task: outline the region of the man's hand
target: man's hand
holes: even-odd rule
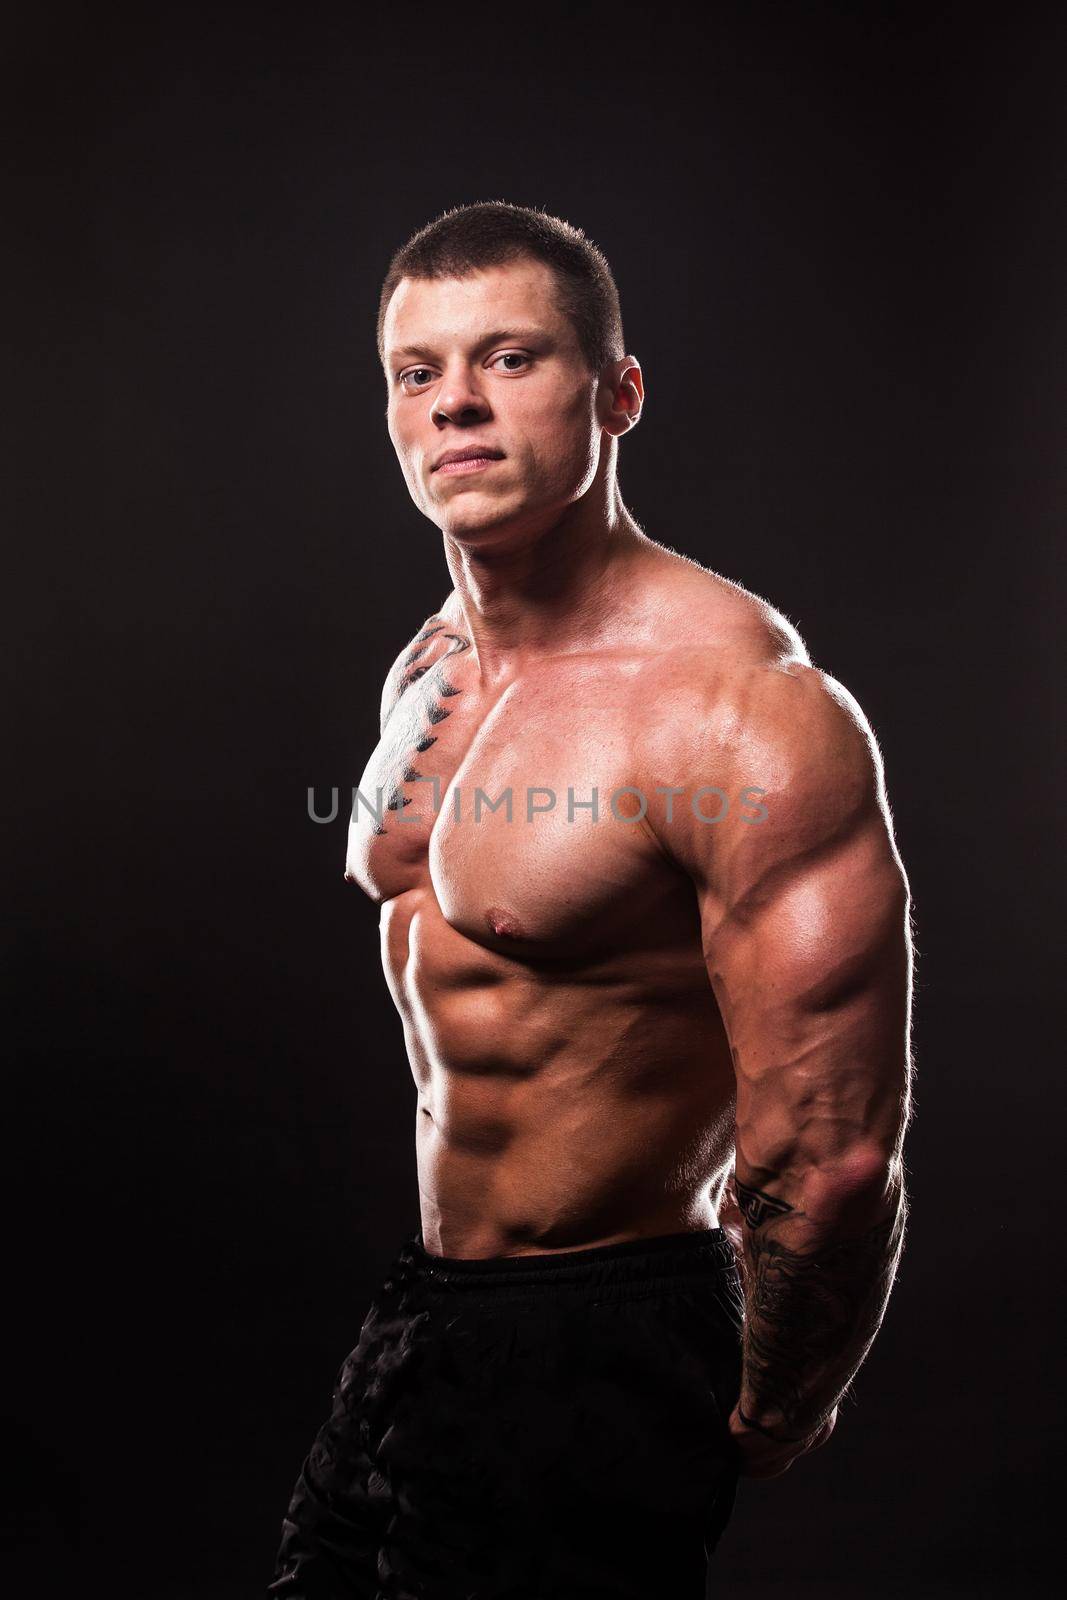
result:
[[[736,1406],[729,1420],[729,1429],[737,1451],[738,1469],[743,1477],[768,1478],[783,1475],[797,1458],[825,1444],[834,1430],[837,1417],[836,1405],[825,1421],[807,1438],[797,1441],[776,1440],[760,1430],[745,1425]]]

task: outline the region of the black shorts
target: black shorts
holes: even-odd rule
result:
[[[304,1464],[287,1513],[271,1594],[288,1600],[363,1597],[373,1600],[703,1600],[708,1558],[732,1510],[737,1477],[727,1423],[740,1383],[742,1299],[732,1245],[718,1228],[554,1254],[464,1261],[427,1254],[418,1233],[404,1245],[370,1308],[356,1348],[341,1368],[330,1415]]]

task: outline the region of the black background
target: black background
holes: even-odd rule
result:
[[[9,1393],[15,1447],[3,1518],[38,1592],[230,1597],[261,1592],[290,1485],[382,1269],[417,1220],[410,1075],[378,963],[375,910],[342,881],[345,825],[309,822],[306,790],[354,784],[375,738],[380,681],[396,650],[449,590],[437,531],[410,505],[387,437],[373,333],[377,291],[393,248],[446,206],[493,197],[542,206],[582,226],[606,251],[620,283],[628,347],[645,366],[647,414],[619,453],[623,496],[648,533],[764,594],[799,624],[815,660],[855,692],[878,732],[919,928],[911,1238],[885,1326],[830,1447],[772,1484],[747,1484],[716,1562],[714,1592],[725,1597],[1043,1594],[1055,1527],[1048,1485],[1061,1355],[1052,1337],[1062,1056],[1051,891],[1055,870],[1054,541],[1064,510],[1065,34],[1052,6],[981,15],[976,7],[716,6],[700,21],[678,8],[259,8],[42,6],[6,17],[3,72],[8,381],[4,487],[15,554],[7,623],[16,722],[7,787],[15,995],[6,1125]]]

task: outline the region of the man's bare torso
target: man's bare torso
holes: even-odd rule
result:
[[[612,601],[580,648],[524,653],[497,677],[483,671],[455,592],[400,657],[387,686],[383,735],[363,775],[350,834],[346,875],[382,905],[382,962],[402,1023],[418,1093],[416,1138],[424,1241],[433,1253],[474,1258],[569,1249],[716,1226],[716,1203],[733,1159],[734,1076],[726,1033],[708,976],[695,886],[664,849],[670,807],[692,806],[694,791],[712,784],[726,793],[730,810],[717,827],[738,827],[741,791],[761,778],[737,729],[735,685],[740,674],[807,658],[793,631],[766,604],[646,540],[612,571]],[[695,802],[703,816],[714,817],[722,799],[709,793]],[[379,825],[373,809],[379,789],[385,801]]]

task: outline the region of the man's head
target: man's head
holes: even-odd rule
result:
[[[463,207],[446,213],[414,236],[394,257],[381,291],[377,340],[388,387],[388,428],[414,502],[445,534],[459,538],[548,526],[614,467],[614,439],[638,420],[642,393],[640,368],[625,356],[617,290],[605,257],[578,229],[548,214],[498,202]],[[483,446],[493,456],[482,465],[450,469],[441,456]]]

